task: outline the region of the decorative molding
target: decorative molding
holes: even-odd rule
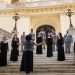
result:
[[[73,11],[75,11],[75,4],[71,3],[73,4],[67,4],[57,5],[44,7],[36,7],[26,8],[28,7],[24,8],[19,8],[5,9],[1,9],[0,11],[0,15],[12,15],[12,17],[15,13],[19,13],[19,15],[23,15],[24,16],[29,15],[33,15],[46,14],[64,14],[67,9],[69,8]]]

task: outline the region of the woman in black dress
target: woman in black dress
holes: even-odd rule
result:
[[[7,55],[8,47],[8,43],[6,37],[3,37],[3,39],[0,44],[0,51],[1,49],[0,54],[0,66],[6,66],[7,64]]]
[[[28,73],[33,72],[33,46],[34,44],[32,40],[30,35],[27,35],[26,37],[26,41],[25,41],[23,54],[21,63],[20,70],[21,71],[25,72],[26,74],[30,74]]]
[[[63,38],[61,33],[59,33],[57,39],[57,47],[58,51],[57,49],[58,53],[58,58],[57,56],[58,61],[64,61],[65,60],[64,47],[64,38]]]
[[[53,43],[52,33],[50,32],[49,32],[48,31],[46,40],[47,48],[47,57],[52,57],[53,55],[53,51],[52,47]]]
[[[19,37],[18,39],[17,35],[13,35],[15,36],[13,37],[11,45],[12,47],[10,59],[12,61],[17,61],[18,60],[19,50]]]
[[[36,50],[36,54],[42,54],[43,53],[42,48],[42,44],[41,44],[37,46]],[[42,37],[40,33],[39,32],[36,40],[37,44],[43,42],[42,39]]]

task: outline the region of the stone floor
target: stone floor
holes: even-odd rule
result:
[[[34,74],[29,74],[32,75],[75,75],[75,73],[32,73]],[[15,73],[0,73],[0,75],[25,75],[27,74]]]

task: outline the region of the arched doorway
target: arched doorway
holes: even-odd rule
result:
[[[36,38],[38,34],[43,28],[43,32],[44,30],[46,34],[48,31],[56,31],[54,27],[51,25],[45,24],[43,25],[39,25],[41,26],[37,28],[36,31]]]
[[[36,53],[37,50],[38,49],[34,50],[34,71],[38,71],[38,69],[37,68],[41,67],[41,69],[39,69],[39,70],[41,72],[42,70],[45,71],[45,72],[48,71],[46,70],[47,68],[46,67],[48,67],[46,65],[48,65],[50,62],[48,62],[48,60],[49,58],[47,57],[47,48],[42,49],[42,54],[38,54]],[[55,28],[52,25],[44,24],[44,25],[41,25],[36,29],[36,42],[37,42],[37,37],[39,33],[43,29],[43,31],[45,31],[45,33],[47,33],[48,31],[56,31]],[[44,65],[45,65],[45,68],[44,68]],[[48,35],[46,34],[46,35]],[[46,68],[46,69],[45,69]],[[45,69],[45,70],[44,69]]]
[[[48,36],[48,33],[49,31],[52,32],[54,31],[55,33],[55,28],[53,26],[49,25],[48,25],[44,24],[46,25],[41,25],[41,26],[37,28],[36,33],[36,42],[40,41],[39,40],[42,41],[42,40],[44,41],[47,42],[45,41]],[[44,50],[48,48],[46,48],[46,43],[45,45],[42,45],[42,49],[44,49]],[[40,34],[42,37],[38,40],[38,35]],[[39,53],[41,51],[43,54],[43,51],[42,50],[39,50]],[[42,32],[43,31],[45,32]],[[37,55],[37,52],[36,53]],[[41,40],[40,40],[40,39],[41,39]]]

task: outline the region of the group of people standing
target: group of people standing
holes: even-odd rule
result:
[[[47,57],[52,57],[53,55],[53,51],[55,51],[56,49],[57,53],[58,56],[57,57],[58,61],[62,61],[65,60],[64,47],[64,38],[60,32],[57,36],[55,33],[56,32],[52,32],[50,31],[48,32],[47,33],[45,37],[44,35],[45,39],[42,38],[44,37],[40,35],[40,31],[39,33],[36,41],[37,43],[41,43],[43,41],[47,48]],[[43,54],[43,51],[42,44],[36,47],[36,54]],[[56,48],[56,46],[57,47],[57,51]]]
[[[7,37],[5,36],[3,36],[2,40],[0,42],[0,66],[7,66],[8,65],[7,62],[7,54],[9,50],[9,46]],[[12,38],[11,44],[11,48],[10,61],[13,61],[14,62],[18,60],[19,50],[19,37],[18,39],[17,35],[13,35],[15,36]]]
[[[30,33],[27,35],[26,36],[24,31],[23,34],[21,37],[21,44],[17,35],[18,34],[14,34],[11,41],[11,47],[10,60],[11,61],[14,63],[14,62],[18,61],[19,51],[19,45],[21,45],[21,50],[23,53],[21,61],[20,69],[21,73],[23,71],[27,73],[25,74],[30,74],[28,73],[33,72],[33,51],[34,45],[40,45],[41,43],[38,44],[34,43],[34,39],[33,36],[34,38],[33,30],[33,28]],[[8,40],[6,36],[3,36],[2,40],[0,42],[0,66],[3,66],[1,67],[6,66],[8,65],[7,58],[7,54],[9,50],[9,43],[8,45],[9,41],[8,43],[9,38]]]
[[[36,54],[43,54],[43,46],[47,46],[47,57],[52,57],[53,55],[53,51],[56,51],[52,49],[56,49],[53,47],[57,47],[56,52],[57,50],[57,60],[60,61],[64,61],[65,59],[64,42],[65,44],[65,48],[67,53],[70,53],[70,49],[71,45],[70,47],[71,43],[70,45],[66,45],[66,42],[69,35],[68,34],[63,37],[61,33],[57,33],[59,34],[57,36],[56,33],[51,31],[49,31],[46,33],[43,31],[39,32],[36,39],[36,43],[34,42],[35,38],[35,34],[33,33],[33,29],[31,29],[31,32],[27,35],[26,36],[24,31],[23,34],[21,37],[21,51],[23,51],[23,53],[20,67],[20,71],[22,71],[26,73],[26,74],[30,74],[28,73],[33,72],[33,56],[34,44],[36,47]],[[7,64],[7,58],[8,44],[6,37],[3,37],[2,41],[0,43],[0,61],[1,59],[0,64],[0,66],[6,66]],[[18,39],[17,35],[14,35],[13,39],[12,37],[11,46],[12,50],[11,51],[10,60],[14,62],[18,61],[19,51],[19,44],[20,46],[19,37]],[[70,34],[70,39],[68,40],[71,40],[70,44],[72,41],[72,37]]]
[[[25,72],[28,73],[32,72],[33,70],[33,53],[34,45],[36,45],[36,54],[39,54],[37,55],[42,54],[43,54],[43,44],[45,46],[46,44],[47,48],[47,57],[52,57],[53,55],[53,51],[55,50],[52,50],[56,48],[52,48],[56,46],[57,47],[56,52],[57,50],[57,60],[59,61],[63,61],[67,58],[65,58],[65,54],[66,50],[65,51],[66,47],[65,48],[66,44],[65,42],[69,37],[70,35],[70,39],[68,40],[71,40],[70,44],[71,42],[72,44],[72,40],[73,40],[71,35],[67,34],[66,33],[66,37],[65,35],[63,38],[62,33],[59,32],[57,36],[55,33],[56,32],[52,32],[50,31],[46,33],[43,31],[42,31],[37,34],[36,43],[34,43],[34,38],[31,38],[35,35],[33,34],[31,34],[27,35],[25,40],[26,40],[24,44],[24,51],[21,63],[21,67],[20,70]],[[68,48],[67,51],[69,51]],[[71,46],[70,47],[71,49]]]
[[[47,32],[45,36],[44,35],[45,39],[42,39],[44,37],[40,35],[40,31],[37,38],[37,43],[39,43],[43,41],[44,40],[47,48],[47,57],[52,57],[53,55],[53,51],[55,51],[56,49],[57,53],[57,60],[60,61],[64,61],[65,59],[65,53],[66,53],[70,54],[71,52],[71,44],[73,43],[73,39],[72,35],[68,34],[70,33],[68,32],[63,36],[62,37],[62,33],[59,32],[56,36],[56,33],[51,31]],[[36,54],[42,54],[43,53],[43,49],[41,44],[40,46],[37,46],[36,50]],[[72,51],[75,51],[75,42],[74,45],[74,50]]]

